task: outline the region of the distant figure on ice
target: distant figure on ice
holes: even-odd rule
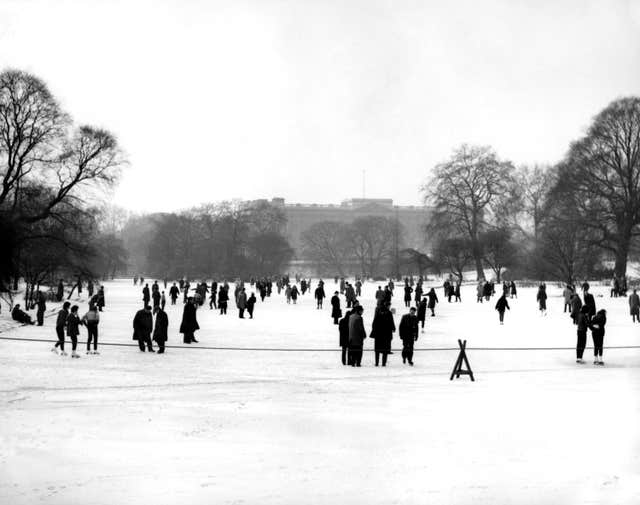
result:
[[[478,281],[477,288],[476,286],[477,294],[477,303],[483,303],[484,291],[484,289],[482,281]]]
[[[323,305],[323,299],[326,297],[323,286],[320,284],[315,290],[314,294],[317,304],[317,309],[322,309]]]
[[[588,309],[586,306],[582,306],[579,310],[578,315],[576,319],[577,329],[576,360],[576,362],[581,364],[584,363],[583,359],[583,355],[586,345],[587,334],[587,330],[589,326],[589,322]]]
[[[571,312],[570,313],[574,325],[578,324],[578,318],[581,308],[583,305],[581,299],[577,293],[573,292],[570,299]]]
[[[161,295],[158,289],[156,289],[152,291],[153,307],[154,310],[158,308],[160,304],[161,296]]]
[[[200,329],[196,317],[196,313],[197,309],[193,299],[193,297],[188,297],[187,302],[184,307],[182,319],[179,332],[183,334],[183,341],[185,344],[198,343],[194,336],[196,330]]]
[[[399,327],[399,335],[403,342],[402,358],[404,363],[408,362],[412,367],[413,365],[414,342],[418,340],[418,323],[416,315],[416,309],[412,307],[408,314],[403,315]]]
[[[176,284],[175,281],[169,291],[170,299],[171,297],[171,303],[172,305],[176,305],[176,301],[178,297],[179,293],[179,289]]]
[[[149,284],[145,284],[142,291],[143,297],[143,306],[145,306],[149,305],[150,297],[150,291],[148,285]]]
[[[246,308],[248,313],[250,317],[250,319],[253,319],[253,314],[255,305],[257,300],[255,294],[252,292],[249,298],[247,299],[246,304]]]
[[[363,308],[360,304],[353,308],[352,314],[349,317],[349,350],[350,358],[349,358],[351,366],[360,367],[363,353],[363,343],[367,336],[364,328],[363,317],[362,319]]]
[[[547,298],[546,289],[545,283],[539,286],[539,288],[536,298],[538,302],[541,315],[546,315],[546,302]]]
[[[294,284],[292,288],[290,293],[291,299],[293,302],[293,304],[296,304],[299,292],[297,287],[298,286]]]
[[[345,292],[345,296],[347,304],[347,308],[352,307],[357,299],[355,291],[353,287],[350,283],[346,283]]]
[[[220,311],[220,315],[227,315],[228,298],[229,299],[227,288],[222,284],[219,289],[218,300],[218,307]]]
[[[67,319],[67,334],[70,338],[72,343],[72,351],[71,358],[80,358],[79,354],[76,352],[78,340],[78,336],[80,332],[79,327],[81,323],[80,317],[78,315],[78,310],[79,308],[76,304],[71,307],[70,313]]]
[[[146,352],[145,345],[149,352],[155,352],[152,345],[151,336],[153,325],[153,321],[151,309],[150,305],[145,305],[145,307],[136,313],[133,320],[133,340],[137,340],[141,352]]]
[[[65,337],[65,331],[66,323],[69,313],[70,302],[66,301],[63,305],[61,310],[58,313],[56,323],[56,333],[58,340],[55,344],[51,351],[57,353],[58,346],[61,351],[61,355],[65,356],[68,354],[64,351]]]
[[[375,340],[374,348],[375,354],[375,366],[379,366],[379,360],[381,354],[382,356],[382,366],[385,367],[387,362],[387,357],[391,350],[391,342],[393,338],[393,334],[396,329],[392,314],[387,305],[382,305],[377,311],[373,319],[371,333],[370,337]]]
[[[589,317],[591,318],[595,316],[596,314],[596,307],[595,300],[593,296],[589,291],[589,288],[587,283],[587,287],[584,291],[584,305],[588,307],[589,308],[588,313]]]
[[[166,302],[166,298],[165,293],[166,292],[162,291],[160,299],[160,306],[163,311],[165,310]]]
[[[456,282],[454,293],[455,298],[455,302],[461,302],[461,284],[459,280],[458,282]]]
[[[591,320],[589,326],[592,332],[592,336],[594,347],[594,364],[599,365],[605,365],[602,359],[603,349],[603,341],[605,333],[606,317],[606,311],[602,309],[597,312],[597,313]]]
[[[339,322],[339,344],[341,348],[341,360],[343,365],[351,365],[351,357],[349,353],[349,319],[353,311],[348,310],[343,318]],[[336,297],[338,292],[336,290]]]
[[[91,304],[87,313],[82,317],[82,323],[87,327],[87,349],[86,354],[91,354],[98,355],[99,353],[97,349],[98,343],[98,327],[100,320],[99,312],[97,306]],[[93,340],[94,349],[92,353],[91,349],[91,344]]]
[[[567,284],[564,289],[563,291],[564,305],[564,311],[566,314],[567,310],[571,311],[571,299],[574,292],[572,288]]]
[[[244,286],[238,293],[236,300],[236,305],[239,311],[239,318],[244,318],[244,312],[246,308],[247,297]]]
[[[216,308],[217,310],[217,282],[213,281],[211,285],[210,297],[209,308],[211,309]]]
[[[495,307],[499,314],[499,320],[501,325],[505,324],[504,323],[504,315],[506,310],[510,310],[510,309],[506,296],[507,295],[503,293],[503,294],[498,300]]]
[[[285,290],[285,295],[287,303],[288,304],[292,303],[291,302],[292,293],[292,289],[290,285],[288,284],[287,283]]]
[[[89,280],[87,287],[89,299],[90,297],[91,299],[94,293],[94,284],[92,280]]]
[[[632,317],[632,322],[640,322],[640,297],[637,293],[637,289],[634,289],[632,294],[630,295],[628,300],[630,309],[630,314]]]
[[[43,326],[44,319],[44,315],[46,310],[46,301],[44,293],[39,290],[36,293],[36,300],[37,310],[36,317],[38,326]]]
[[[431,288],[427,295],[428,297],[428,308],[430,309],[431,313],[431,317],[435,317],[435,307],[438,302],[438,298],[434,288]]]
[[[100,312],[104,311],[102,310],[105,306],[105,297],[104,286],[100,286],[100,287],[97,294],[98,299],[97,300],[97,307]]]
[[[339,321],[338,321],[342,314],[341,311],[339,295],[338,291],[335,291],[331,299],[331,303],[332,309],[331,318],[332,316],[335,325],[339,324]]]
[[[162,306],[156,312],[155,320],[155,324],[153,332],[153,339],[157,344],[159,349],[157,354],[161,354],[165,353],[165,343],[168,339],[168,317]]]
[[[60,279],[57,288],[56,299],[58,302],[62,301],[62,300],[64,293],[64,287],[62,279]]]
[[[361,292],[362,284],[362,283],[360,279],[357,279],[355,283],[355,291],[356,297],[358,297],[362,296],[362,290]]]
[[[411,293],[413,292],[413,288],[409,285],[408,280],[407,280],[404,287],[404,301],[405,307],[410,307],[411,303]]]
[[[510,284],[510,292],[511,298],[516,298],[517,300],[517,290],[515,282],[512,280]]]
[[[417,319],[421,326],[422,333],[424,333],[424,329],[426,316],[427,304],[427,295],[424,295],[420,301],[417,308]]]

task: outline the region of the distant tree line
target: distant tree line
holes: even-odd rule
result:
[[[125,265],[125,251],[118,239],[100,227],[104,213],[101,195],[116,183],[125,160],[114,135],[106,130],[86,125],[75,125],[42,80],[26,72],[9,69],[0,73],[0,226],[0,291],[4,292],[17,287],[18,279],[23,278],[31,286],[50,282],[58,278],[89,280],[112,274]]]
[[[122,230],[122,236],[131,260],[131,270],[156,277],[173,279],[186,277],[191,279],[248,277],[253,276],[258,277],[279,274],[290,261],[293,251],[283,234],[286,218],[282,210],[265,202],[251,202],[234,201],[205,205],[181,212],[152,214],[129,219]]]

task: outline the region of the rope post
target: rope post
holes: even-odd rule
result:
[[[474,376],[467,358],[466,353],[466,340],[462,341],[458,338],[458,343],[460,351],[455,364],[451,375],[450,380],[453,380],[455,374],[456,379],[463,375],[469,375],[471,380],[471,381],[475,381]],[[463,361],[466,366],[466,369],[463,369],[462,367]]]

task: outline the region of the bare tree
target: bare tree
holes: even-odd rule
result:
[[[350,252],[354,255],[360,267],[361,273],[365,276],[376,276],[382,274],[382,267],[394,256],[394,246],[395,234],[399,232],[400,225],[395,219],[382,216],[364,216],[355,219],[350,226],[347,241]]]
[[[321,268],[325,268],[331,271],[338,273],[341,277],[345,276],[345,269],[347,260],[346,239],[347,230],[345,225],[341,223],[330,221],[317,222],[311,226],[301,234],[303,249],[303,255],[315,263]]]
[[[503,208],[513,195],[510,189],[514,186],[512,177],[513,165],[507,161],[501,161],[490,147],[471,146],[464,144],[456,149],[449,160],[436,166],[432,178],[422,187],[426,203],[433,205],[435,209],[430,228],[435,234],[465,237],[469,242],[478,278],[484,278],[482,259],[482,245],[480,239],[481,232],[499,219]]]
[[[532,166],[525,165],[520,167],[515,176],[517,187],[520,193],[521,201],[520,211],[516,214],[512,224],[526,237],[532,239],[535,245],[538,241],[540,232],[546,216],[546,203],[551,189],[555,183],[555,170],[549,166],[536,164]]]
[[[558,184],[573,188],[576,195],[575,201],[581,217],[580,223],[596,233],[596,243],[615,257],[615,274],[622,276],[626,274],[627,261],[632,238],[639,234],[640,214],[640,97],[629,97],[614,101],[595,117],[585,136],[572,144],[566,157],[560,167]]]
[[[461,282],[463,279],[463,273],[473,260],[473,253],[469,239],[462,237],[449,237],[440,239],[436,244],[434,252],[437,264],[441,265],[449,270],[453,274],[457,276]],[[477,277],[484,278],[484,275]]]
[[[501,278],[502,270],[506,268],[514,265],[517,259],[517,249],[511,240],[511,232],[506,228],[498,228],[484,232],[481,238],[483,249],[483,258],[486,264],[493,270],[496,275],[496,281],[501,283]]]

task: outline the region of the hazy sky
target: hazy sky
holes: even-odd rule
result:
[[[593,116],[615,98],[640,92],[640,0],[536,1],[282,0],[176,1],[0,0],[0,68],[17,67],[42,77],[76,121],[106,127],[117,135],[130,161],[113,201],[134,210],[170,210],[212,200],[282,196],[289,202],[335,203],[362,195],[362,169],[366,170],[366,197],[389,197],[401,204],[420,204],[420,187],[434,165],[445,158],[461,142],[487,144],[515,163],[554,163],[562,157],[570,141],[582,134]]]

